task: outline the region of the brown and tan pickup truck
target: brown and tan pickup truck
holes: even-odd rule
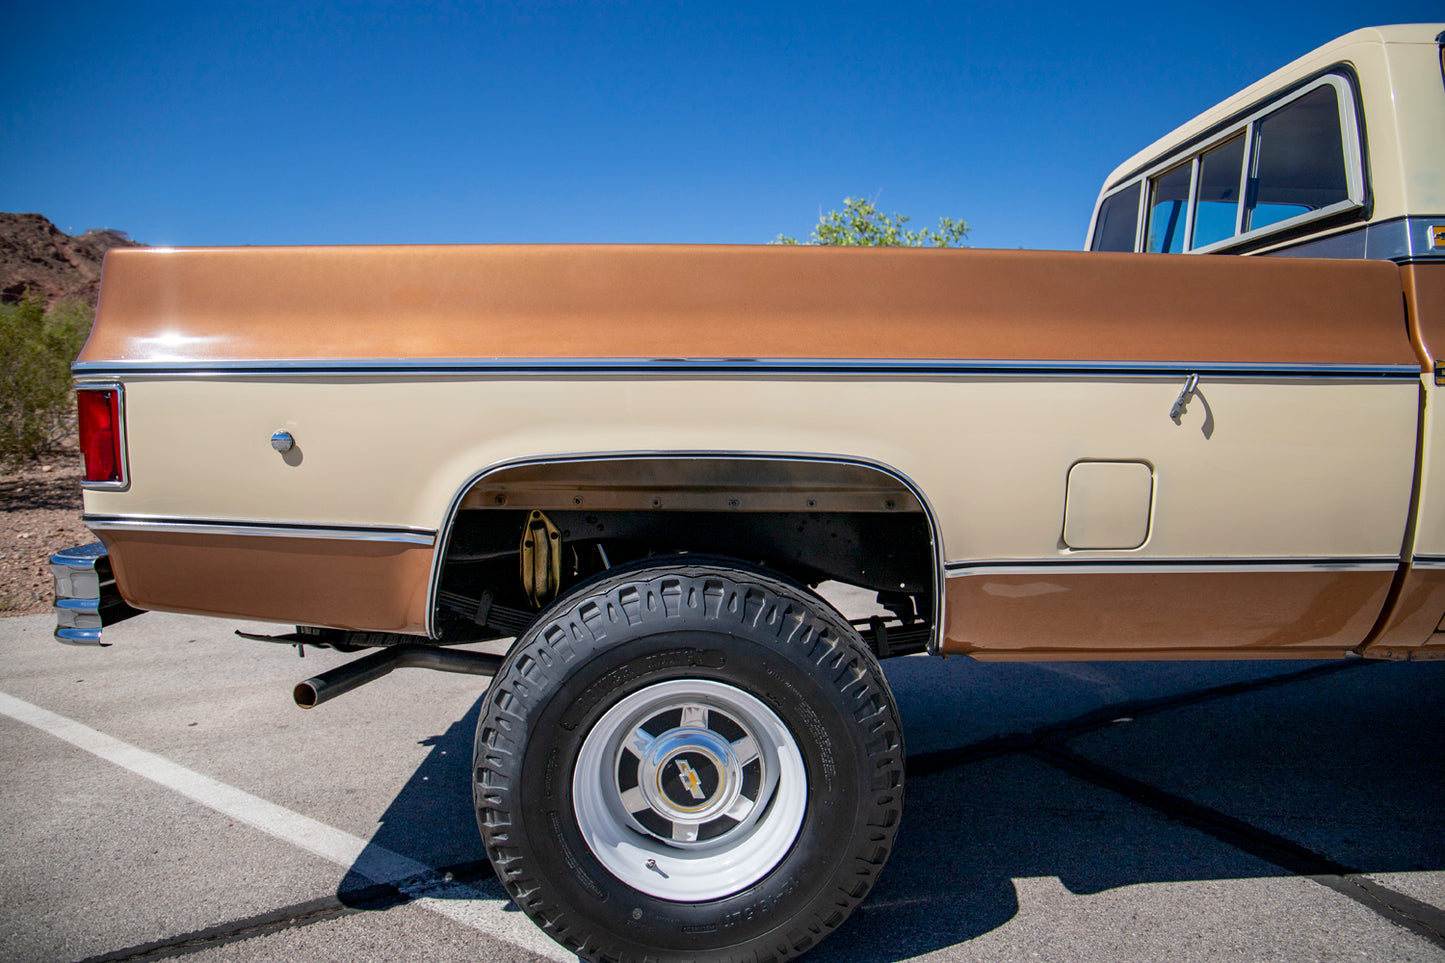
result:
[[[1445,655],[1445,419],[1445,100],[1440,25],[1364,29],[1317,50],[1213,109],[1122,165],[1100,193],[1085,253],[762,247],[504,246],[113,250],[106,261],[96,326],[76,366],[86,471],[85,520],[101,542],[55,557],[61,640],[100,643],[105,624],[147,609],[287,622],[275,640],[372,653],[297,686],[297,702],[311,706],[404,664],[493,676],[476,733],[474,802],[488,853],[515,903],[563,945],[587,959],[785,959],[822,939],[863,899],[887,858],[903,807],[900,721],[879,660],[919,651],[994,659],[1430,658]],[[849,622],[813,590],[829,580],[876,592],[876,613]],[[504,658],[454,644],[515,637]],[[1187,252],[1291,255],[1189,258]]]

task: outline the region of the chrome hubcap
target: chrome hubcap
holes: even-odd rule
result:
[[[755,736],[722,708],[693,702],[655,712],[635,726],[619,748],[616,769],[616,788],[633,827],[658,839],[679,846],[707,844],[750,820],[764,785],[764,767]]]
[[[741,689],[716,681],[688,679],[657,683],[623,697],[599,719],[583,741],[572,777],[572,803],[578,826],[590,850],[610,873],[634,889],[665,899],[692,901],[720,898],[743,889],[765,876],[788,853],[802,826],[806,807],[807,779],[802,757],[789,729],[767,705]]]

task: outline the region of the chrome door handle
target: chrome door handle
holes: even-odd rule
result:
[[[1199,377],[1197,373],[1190,373],[1184,385],[1169,412],[1169,418],[1177,424],[1184,413],[1190,400],[1192,399],[1198,384]]]

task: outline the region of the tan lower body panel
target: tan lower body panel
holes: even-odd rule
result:
[[[425,634],[427,593],[434,549],[429,546],[353,540],[115,530],[98,532],[112,560],[119,589],[127,601],[138,608],[250,619],[263,612],[265,620],[312,626]]]
[[[947,582],[947,621],[942,651],[987,660],[1024,659],[1323,658],[1340,656],[1364,639],[1380,613],[1394,573],[1387,571],[1365,571],[1062,573],[1055,570],[1029,574],[976,573],[952,577]]]

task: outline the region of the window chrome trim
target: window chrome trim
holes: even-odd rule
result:
[[[949,578],[989,575],[1136,574],[1285,573],[1339,571],[1394,572],[1401,566],[1401,559],[1391,556],[1314,558],[1252,558],[1226,559],[1089,557],[1076,560],[972,560],[945,563],[945,574]]]
[[[1252,119],[1242,129],[1243,144],[1240,175],[1238,180],[1234,229],[1233,234],[1229,241],[1243,233],[1247,207],[1246,203],[1253,161],[1256,126]],[[1216,146],[1221,146],[1228,141],[1228,137],[1215,143],[1207,150],[1212,150]],[[1206,248],[1213,248],[1212,244],[1201,247],[1200,251],[1207,253]],[[1202,157],[1207,151],[1203,149],[1198,156]]]
[[[436,543],[436,532],[427,529],[375,526],[340,526],[271,522],[248,520],[217,520],[163,516],[84,514],[82,522],[93,531],[161,531],[180,534],[199,534],[254,537],[274,537],[350,541],[384,542],[431,546]]]
[[[1149,209],[1149,193],[1146,180],[1140,179],[1137,188],[1137,202],[1135,244],[1134,250],[1139,251],[1144,247],[1147,236],[1147,224]]]
[[[1197,254],[1221,253],[1230,248],[1263,239],[1275,234],[1283,233],[1298,227],[1318,221],[1322,221],[1340,214],[1364,208],[1363,202],[1350,200],[1338,202],[1329,206],[1243,233],[1236,234],[1230,238],[1198,248],[1190,249],[1184,253]],[[1245,205],[1241,204],[1240,218],[1242,218]]]
[[[442,569],[457,516],[467,492],[488,477],[512,468],[637,460],[685,460],[701,458],[743,461],[775,461],[856,466],[875,470],[897,482],[917,498],[928,525],[933,574],[933,630],[927,644],[929,654],[936,654],[940,648],[946,612],[942,531],[935,511],[922,488],[904,473],[882,462],[866,458],[818,453],[710,451],[625,451],[528,457],[497,462],[476,472],[456,490],[443,518],[438,549],[434,554],[427,596],[426,631],[431,638],[438,637],[435,616]]]
[[[1194,235],[1198,193],[1202,169],[1202,155],[1196,155],[1190,159],[1190,183],[1185,214],[1184,234],[1183,238],[1184,244],[1183,250],[1187,251],[1192,248]]]
[[[184,377],[254,379],[258,380],[320,378],[527,377],[546,374],[577,377],[665,376],[739,378],[778,377],[917,378],[982,376],[1175,377],[1197,372],[1219,377],[1258,378],[1413,378],[1420,374],[1418,364],[1255,363],[1167,361],[1084,361],[964,359],[872,359],[566,358],[461,358],[403,359],[374,359],[136,362],[114,361],[77,363],[72,368],[78,378],[174,379]]]
[[[1397,217],[1356,226],[1328,234],[1311,236],[1273,248],[1254,252],[1261,256],[1310,257],[1347,257],[1351,259],[1372,259],[1393,261],[1399,263],[1438,261],[1445,258],[1445,249],[1430,247],[1431,226],[1445,224],[1445,214]]]

